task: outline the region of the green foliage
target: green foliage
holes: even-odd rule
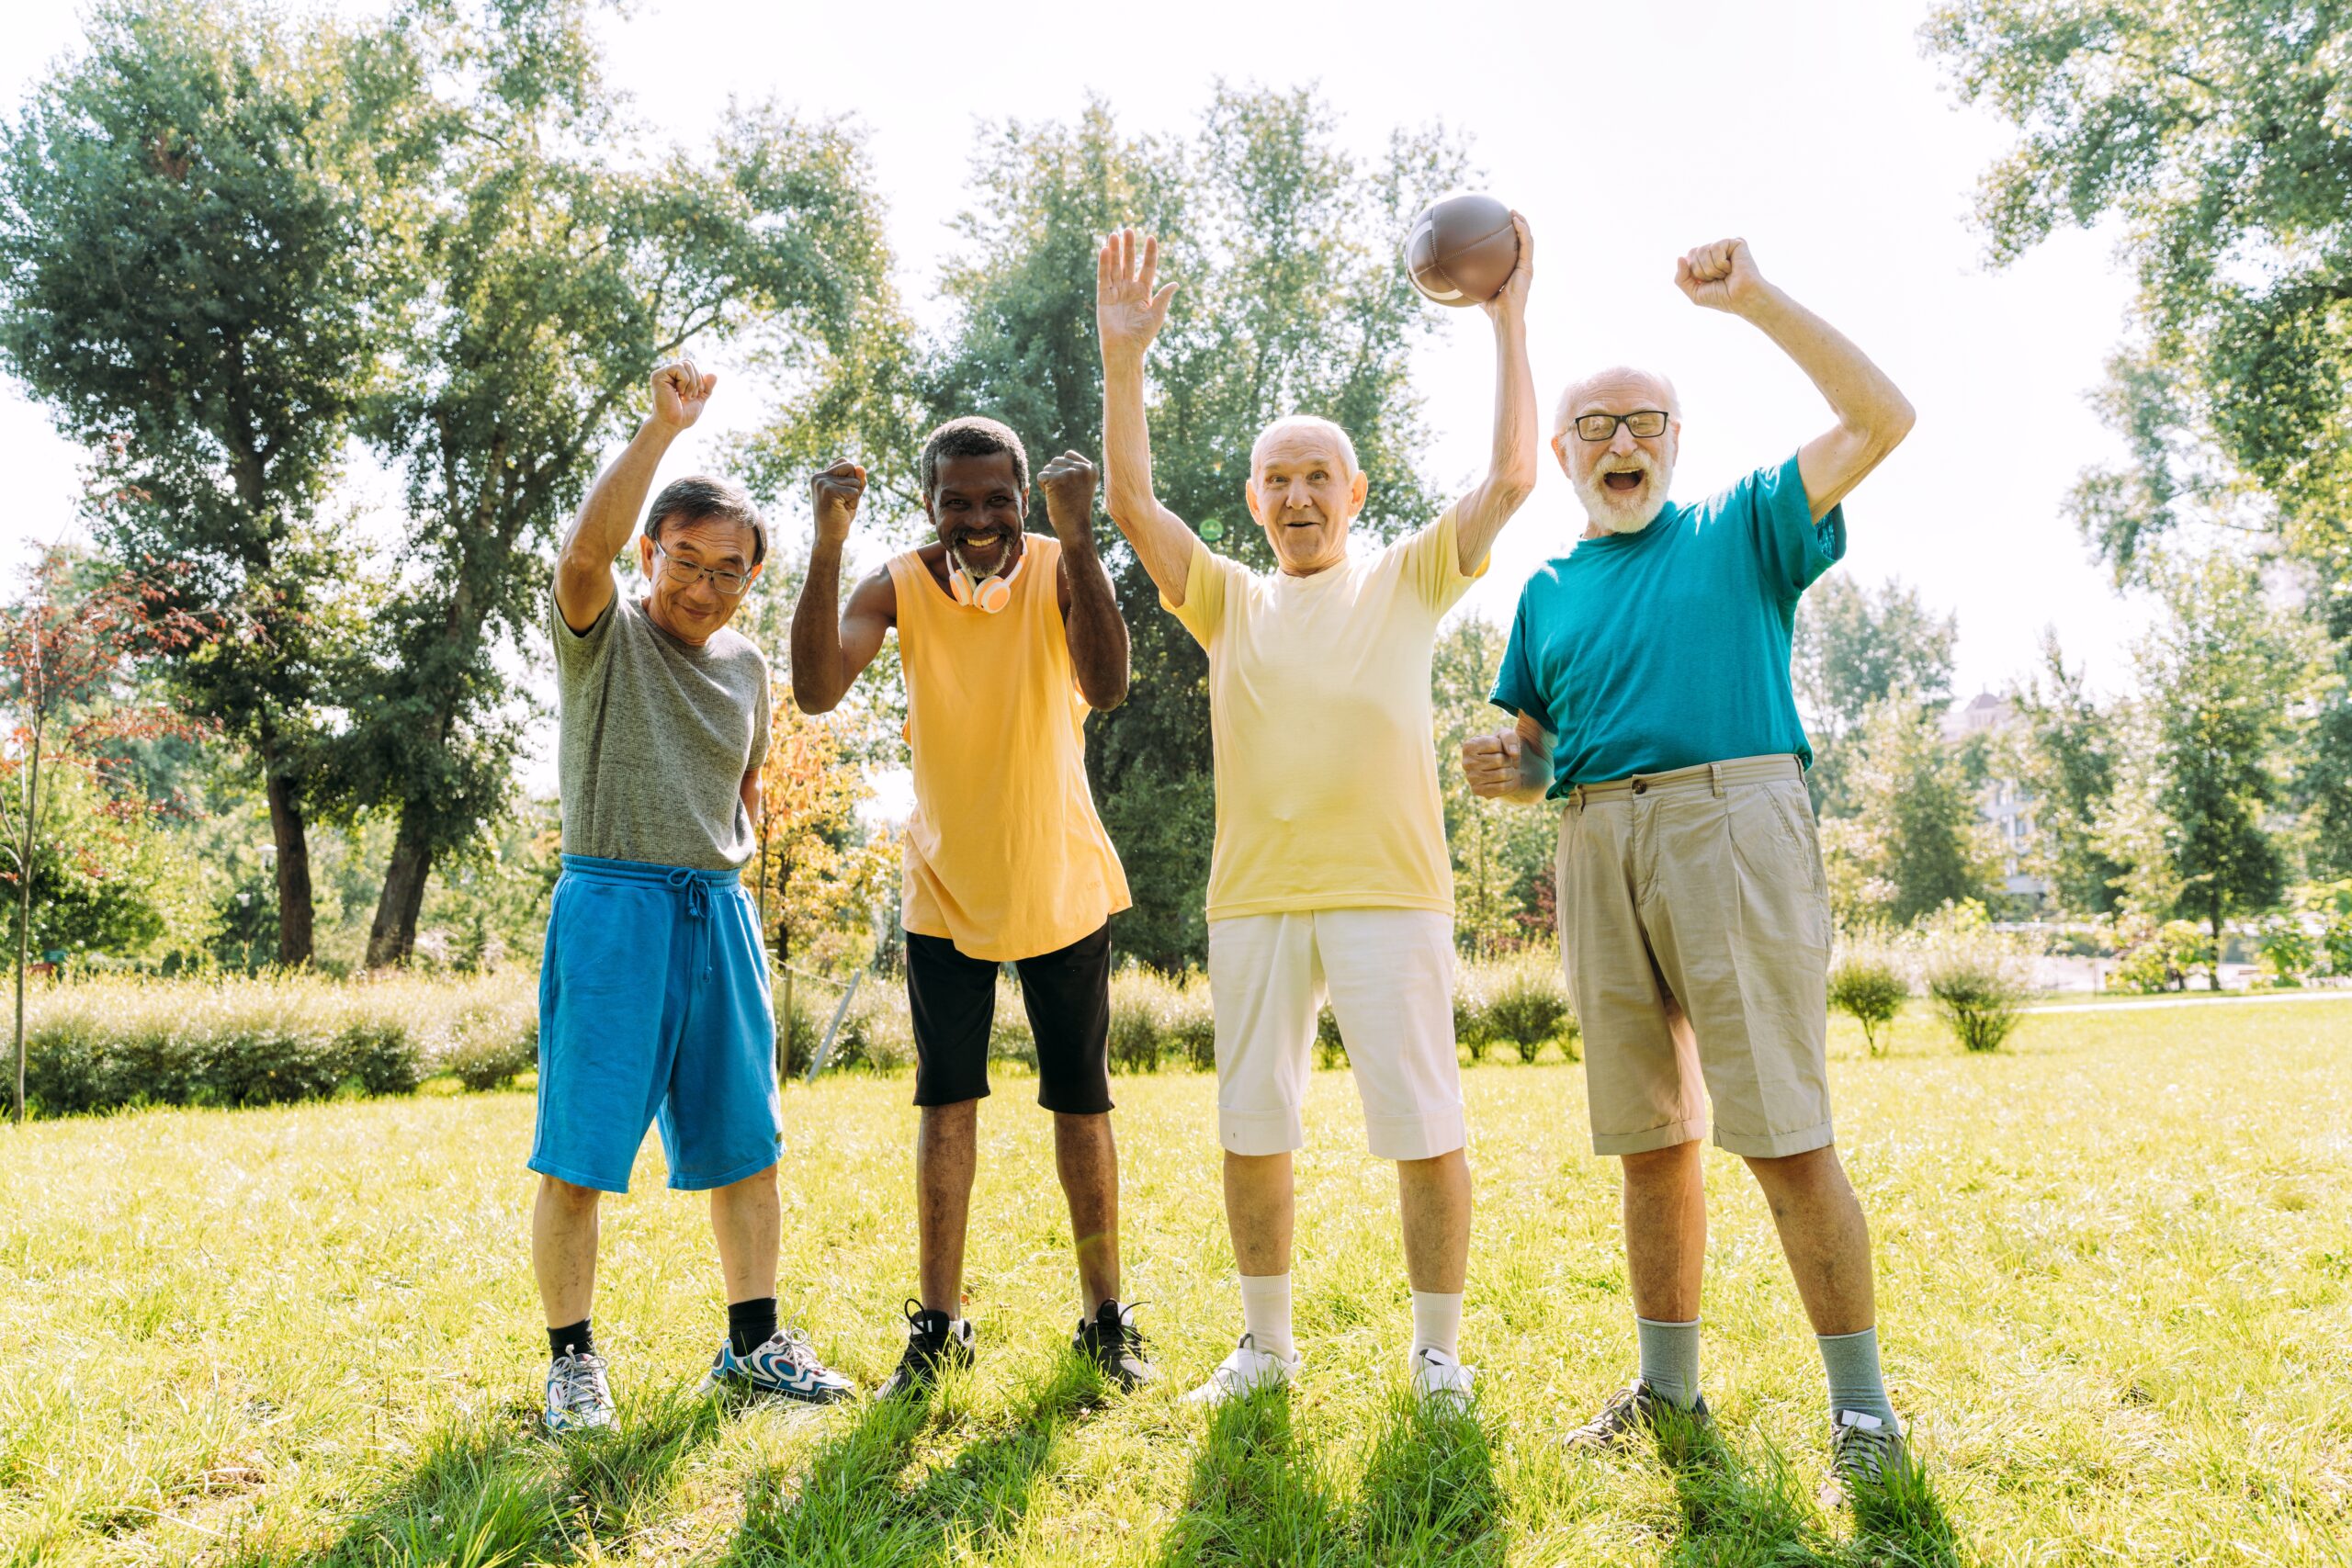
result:
[[[1916,932],[1922,982],[1936,1010],[1966,1052],[1987,1053],[1996,1050],[2021,1021],[2024,1006],[2032,994],[2031,952],[2020,941],[1993,929],[1981,904],[1965,903],[1948,906],[1920,923]]]
[[[1876,589],[1858,587],[1844,570],[1833,570],[1809,589],[1800,603],[1793,637],[1792,677],[1815,756],[1808,778],[1820,811],[1845,815],[1857,804],[1848,786],[1849,743],[1866,721],[1873,705],[1903,692],[1934,712],[1949,703],[1957,631],[1956,615],[1937,619],[1927,610],[1917,590],[1891,581]]]
[[[2186,990],[2188,974],[2198,966],[2213,967],[2219,955],[2211,934],[2188,920],[2156,921],[2142,919],[2127,921],[2119,929],[2118,964],[2109,976],[2109,988],[2144,994]]]
[[[2041,643],[2042,671],[2015,696],[2021,723],[2010,760],[2018,782],[2031,795],[2034,831],[2026,863],[2050,885],[2059,907],[2074,913],[2097,917],[2115,912],[2129,868],[2109,852],[2099,834],[2098,823],[2111,809],[2120,738],[2114,714],[2102,710],[2087,693],[2081,670],[2068,670],[2053,631]]]
[[[1863,1030],[1868,1053],[1875,1058],[1891,1046],[1892,1027],[1910,997],[1910,981],[1907,968],[1883,937],[1868,937],[1842,943],[1827,975],[1827,1006],[1854,1019]]]
[[[1555,807],[1535,808],[1474,796],[1457,761],[1463,739],[1505,727],[1512,718],[1488,702],[1507,641],[1507,629],[1478,614],[1461,615],[1442,628],[1432,658],[1432,701],[1441,797],[1453,874],[1456,940],[1465,953],[1482,960],[1510,953],[1532,942],[1549,944],[1557,941],[1549,897],[1559,819]]]
[[[1989,829],[1982,822],[1966,756],[1944,740],[1934,714],[1903,692],[1871,705],[1852,743],[1846,784],[1856,808],[1851,816],[1824,820],[1821,833],[1833,908],[1841,928],[1907,923],[1949,903],[1988,898],[1998,885],[1998,866]]]
[[[2273,987],[2289,987],[2301,985],[2315,970],[2320,960],[2320,945],[2294,917],[2278,916],[2264,921],[2257,939],[2262,969]]]
[[[1478,1034],[1512,1044],[1521,1063],[1532,1063],[1546,1044],[1557,1041],[1566,1060],[1577,1060],[1578,1024],[1568,998],[1556,950],[1533,950],[1488,964],[1477,978],[1476,992],[1481,1001]],[[1482,1054],[1474,1046],[1471,1059],[1477,1061]]]

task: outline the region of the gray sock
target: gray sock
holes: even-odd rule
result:
[[[1640,1379],[1644,1383],[1679,1408],[1689,1409],[1699,1397],[1700,1323],[1697,1319],[1679,1323],[1654,1321],[1636,1316]]]
[[[1897,1420],[1883,1385],[1875,1327],[1850,1334],[1817,1337],[1827,1377],[1830,1410],[1833,1419],[1839,1411],[1854,1411],[1870,1415],[1893,1427]]]

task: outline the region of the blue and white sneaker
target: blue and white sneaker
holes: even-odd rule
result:
[[[589,1430],[610,1430],[616,1426],[615,1405],[606,1382],[605,1359],[589,1351],[560,1356],[552,1361],[547,1377],[544,1427],[553,1436]]]
[[[780,1327],[764,1343],[739,1358],[732,1350],[731,1342],[723,1341],[700,1390],[706,1394],[723,1389],[741,1389],[761,1397],[778,1397],[808,1404],[826,1404],[852,1398],[856,1389],[849,1378],[822,1365],[804,1334],[798,1328]]]

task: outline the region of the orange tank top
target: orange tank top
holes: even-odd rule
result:
[[[1091,934],[1131,901],[1124,872],[1092,801],[1083,754],[1083,726],[1089,708],[1076,683],[1057,595],[1058,541],[1034,534],[1023,539],[1024,560],[1005,609],[992,615],[955,603],[912,551],[888,562],[897,599],[897,628],[908,705],[914,802],[903,841],[902,924],[910,932],[948,938],[969,957],[1002,962],[1052,952]]]

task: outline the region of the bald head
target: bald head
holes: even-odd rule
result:
[[[1360,467],[1351,439],[1340,424],[1320,416],[1294,414],[1277,419],[1265,427],[1254,440],[1250,465],[1253,477],[1261,470],[1270,449],[1301,450],[1309,446],[1329,449],[1342,464],[1342,477],[1352,478]]]
[[[1572,421],[1583,413],[1600,412],[1622,413],[1643,408],[1661,408],[1679,421],[1680,412],[1678,396],[1670,380],[1664,375],[1636,367],[1616,366],[1592,373],[1569,384],[1563,392],[1555,410],[1554,437],[1566,434]]]

